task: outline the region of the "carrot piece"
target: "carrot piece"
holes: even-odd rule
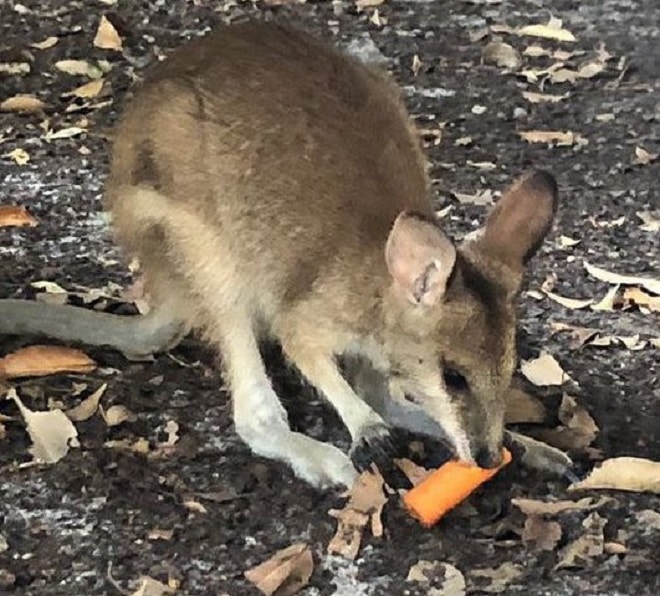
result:
[[[511,452],[503,448],[503,460],[499,468],[485,469],[459,461],[449,461],[433,472],[421,483],[407,492],[403,498],[405,505],[413,517],[417,518],[422,524],[428,527],[432,526],[446,513],[465,499],[477,488],[492,477],[512,460]]]

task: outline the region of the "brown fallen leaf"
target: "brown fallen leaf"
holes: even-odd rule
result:
[[[112,427],[117,426],[127,421],[133,422],[138,418],[124,405],[117,404],[111,406],[106,410],[101,412],[107,426]]]
[[[107,383],[103,383],[99,388],[92,393],[78,405],[65,411],[67,417],[74,422],[84,421],[90,418],[98,411],[100,401],[107,388]]]
[[[546,410],[544,404],[537,398],[524,391],[523,389],[512,385],[507,395],[507,407],[505,415],[505,424],[541,423],[545,421],[546,415]]]
[[[77,97],[83,99],[88,99],[97,97],[103,89],[105,83],[104,79],[100,78],[91,81],[63,94],[63,97]]]
[[[506,562],[496,568],[484,569],[475,569],[469,572],[469,576],[473,581],[473,588],[480,592],[495,593],[501,593],[506,591],[508,585],[516,579],[522,576],[523,570],[521,566],[510,562]]]
[[[568,309],[576,310],[585,308],[589,306],[594,302],[592,298],[586,299],[578,299],[566,297],[559,295],[549,291],[542,290],[547,297],[553,301],[559,304]]]
[[[616,309],[620,304],[619,295],[619,286],[617,285],[609,289],[605,296],[601,300],[596,302],[590,306],[591,310],[598,311],[612,311]]]
[[[399,467],[414,487],[416,486],[425,480],[433,471],[425,468],[416,464],[412,461],[406,458],[394,459],[394,463]]]
[[[411,566],[406,577],[406,581],[424,584],[429,596],[463,596],[466,592],[466,584],[465,579],[461,571],[454,566],[448,563],[437,561],[420,560]]]
[[[657,160],[660,154],[647,152],[644,148],[637,146],[635,149],[635,160],[637,164],[647,165]]]
[[[18,147],[3,155],[3,157],[8,157],[12,159],[16,164],[20,166],[24,165],[30,161],[30,156],[28,152],[22,148]]]
[[[139,578],[140,585],[136,591],[132,592],[130,596],[163,596],[170,595],[175,593],[175,588],[152,578],[147,576],[143,576]]]
[[[298,543],[281,550],[266,561],[244,572],[245,578],[257,587],[260,592],[266,596],[271,596],[277,592],[277,596],[291,596],[307,585],[313,571],[313,557],[310,549],[305,543]]]
[[[553,551],[563,535],[561,526],[558,522],[545,520],[539,516],[528,516],[525,522],[521,538],[524,545],[537,550],[548,551]]]
[[[379,472],[364,471],[358,478],[349,493],[349,500],[342,510],[332,510],[328,513],[338,520],[338,528],[327,548],[328,553],[341,555],[349,559],[355,559],[359,551],[363,530],[371,520],[371,532],[376,537],[382,536],[383,531],[381,518],[382,510],[387,501],[387,497],[384,493],[384,480]]]
[[[35,217],[31,215],[25,207],[18,205],[0,205],[0,227],[7,227],[11,226],[18,227],[34,227],[38,225],[38,221]]]
[[[547,94],[534,92],[524,91],[522,93],[523,98],[530,102],[534,104],[543,103],[557,103],[566,99],[571,95],[567,93],[561,95]]]
[[[576,42],[577,40],[573,34],[568,30],[564,28],[561,20],[551,17],[547,24],[536,24],[521,27],[515,30],[516,35],[521,36],[529,36],[568,42]]]
[[[99,78],[103,75],[103,71],[86,60],[72,59],[65,59],[67,60],[56,61],[54,65],[57,70],[73,76],[86,76],[93,79]]]
[[[563,370],[555,358],[550,354],[542,351],[538,358],[528,361],[523,361],[521,368],[522,374],[533,384],[539,386],[559,386],[571,380],[570,376]]]
[[[628,552],[628,548],[623,544],[614,541],[604,542],[604,552],[607,554],[618,554],[616,555],[625,554]]]
[[[653,296],[645,292],[640,287],[633,287],[624,289],[623,298],[624,302],[641,307],[654,312],[660,312],[660,296]]]
[[[581,523],[585,530],[583,534],[565,546],[559,553],[559,560],[553,569],[576,568],[583,567],[589,564],[592,558],[602,555],[604,551],[604,541],[603,529],[607,523],[606,519],[593,512]]]
[[[642,458],[630,457],[618,457],[605,460],[583,480],[568,486],[568,491],[600,489],[609,489],[636,492],[648,492],[660,494],[660,462]]]
[[[552,333],[566,332],[570,334],[569,349],[579,349],[600,333],[598,329],[585,327],[579,327],[558,322],[552,322],[551,327]]]
[[[530,131],[520,131],[519,136],[524,140],[530,143],[543,143],[550,144],[555,143],[559,146],[568,146],[576,144],[586,144],[586,139],[579,134],[571,131],[564,131],[528,130]]]
[[[516,49],[508,43],[494,41],[487,44],[482,51],[482,58],[484,63],[489,64],[493,64],[499,67],[511,70],[516,70],[522,66],[522,58]]]
[[[114,26],[106,16],[102,15],[92,44],[97,48],[115,51],[122,51],[122,39]]]
[[[613,500],[604,496],[597,499],[590,497],[585,497],[576,501],[565,500],[555,501],[542,501],[533,499],[521,498],[513,498],[510,503],[519,508],[525,515],[532,516],[544,516],[542,515],[554,516],[569,511],[589,511],[597,509]]]
[[[626,285],[639,286],[655,294],[660,294],[660,279],[654,279],[646,277],[620,274],[608,271],[599,267],[592,265],[584,260],[584,267],[591,276],[607,283],[615,285]]]
[[[34,376],[44,376],[63,372],[76,373],[86,373],[95,369],[98,364],[80,350],[61,346],[34,345],[19,349],[0,359],[0,377],[9,378],[16,378]]]
[[[30,44],[30,47],[40,50],[44,50],[49,49],[55,46],[59,42],[59,38],[54,36],[50,36],[43,40],[43,41]]]
[[[8,98],[0,102],[0,111],[33,113],[43,111],[48,105],[33,94],[19,94]]]
[[[564,393],[558,414],[562,425],[554,429],[541,429],[538,434],[539,439],[559,449],[566,450],[583,450],[593,442],[598,434],[599,429],[595,422],[586,409],[578,405],[575,399]]]
[[[71,447],[79,447],[77,438],[78,434],[74,425],[61,410],[41,411],[33,411],[26,407],[13,388],[9,392],[7,397],[16,403],[26,424],[26,428],[33,445],[29,449],[34,461],[40,463],[55,463],[61,460],[68,452]]]

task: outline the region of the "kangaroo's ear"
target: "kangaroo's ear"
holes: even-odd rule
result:
[[[394,281],[411,303],[431,305],[440,301],[444,295],[448,278],[451,274],[456,258],[456,249],[435,221],[413,213],[403,212],[396,218],[386,243],[385,254],[388,269]]]
[[[488,215],[485,226],[470,238],[478,244],[479,249],[515,268],[523,268],[538,250],[545,237],[550,230],[558,207],[558,188],[554,177],[546,171],[535,170],[520,178],[506,190]]]

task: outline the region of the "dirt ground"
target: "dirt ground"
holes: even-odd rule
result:
[[[107,169],[107,133],[131,85],[157,56],[218,22],[251,17],[281,19],[338,42],[364,57],[381,60],[406,90],[407,102],[422,127],[435,130],[444,122],[440,143],[431,132],[426,138],[438,208],[453,207],[444,217],[448,231],[457,238],[476,226],[486,208],[455,196],[499,189],[529,166],[548,168],[559,180],[562,204],[557,227],[535,261],[527,286],[535,292],[549,275],[556,274],[554,291],[567,297],[601,297],[609,287],[586,274],[582,261],[620,272],[659,277],[658,231],[645,230],[637,213],[658,210],[659,162],[637,163],[635,147],[658,154],[658,50],[660,5],[652,0],[393,0],[362,10],[345,1],[267,6],[270,2],[172,0],[168,2],[12,0],[0,4],[0,64],[29,63],[29,74],[0,74],[0,98],[31,92],[51,105],[47,112],[52,131],[82,124],[83,134],[47,141],[43,137],[43,114],[0,113],[0,204],[24,204],[41,222],[36,228],[0,228],[0,297],[34,297],[33,280],[53,281],[70,290],[130,283],[130,274],[110,241],[101,208],[101,192]],[[15,383],[30,408],[45,409],[49,399],[71,400],[73,383],[86,383],[83,396],[107,381],[106,404],[123,404],[136,414],[136,421],[108,429],[98,415],[78,425],[82,446],[56,465],[21,468],[16,464],[29,461],[28,438],[21,424],[5,423],[7,434],[0,442],[0,593],[46,596],[112,594],[134,590],[141,575],[178,581],[180,594],[257,594],[242,573],[292,542],[307,542],[314,552],[315,570],[303,594],[376,595],[427,594],[434,584],[406,581],[410,566],[421,559],[451,563],[465,575],[469,593],[494,592],[531,595],[660,594],[658,496],[613,491],[597,511],[606,522],[603,540],[625,544],[626,553],[611,548],[564,568],[555,568],[563,549],[584,531],[585,510],[561,515],[562,538],[555,548],[540,552],[520,539],[525,518],[510,502],[512,497],[567,499],[566,481],[546,478],[513,465],[471,499],[472,508],[458,508],[432,529],[423,529],[392,500],[385,508],[383,538],[366,537],[355,562],[325,553],[337,522],[326,513],[343,502],[338,494],[318,492],[299,481],[283,466],[253,457],[232,431],[228,401],[208,350],[193,338],[152,362],[131,363],[109,350],[86,350],[102,367],[87,375],[58,375]],[[606,457],[629,455],[660,460],[660,392],[657,348],[629,349],[620,344],[572,349],[567,333],[553,333],[553,322],[597,328],[612,336],[658,336],[658,314],[624,311],[571,310],[534,293],[521,296],[520,355],[528,359],[543,350],[551,352],[580,387],[572,392],[601,428],[594,445]],[[482,49],[495,34],[484,29],[494,24],[521,25],[547,22],[551,11],[578,39],[572,44],[499,33],[520,52],[530,45],[586,52],[567,60],[572,69],[592,57],[601,43],[612,56],[600,74],[572,82],[540,85],[481,61]],[[288,370],[273,349],[268,363],[297,428],[346,447],[348,437],[335,415]],[[87,80],[58,71],[53,65],[62,59],[107,60],[112,69],[104,76],[111,86],[86,106],[62,95]],[[180,441],[170,457],[151,458],[104,447],[106,440],[143,437],[162,442],[169,420],[178,422]],[[100,15],[107,13],[125,42],[123,54],[92,47]],[[524,142],[517,132],[537,129],[578,133],[588,141],[556,146]],[[556,103],[532,103],[522,98],[523,91],[571,95]],[[1,337],[0,356],[35,340],[31,338]],[[525,56],[525,69],[551,66],[554,58]],[[595,463],[584,451],[574,454],[579,473]],[[29,152],[30,162],[20,165],[8,154],[19,147]],[[29,46],[56,35],[59,43],[45,50]],[[540,391],[547,403],[556,405],[562,391]],[[206,514],[183,506],[192,499],[204,505]],[[0,413],[16,414],[14,406],[4,401]],[[560,236],[581,241],[568,248]]]

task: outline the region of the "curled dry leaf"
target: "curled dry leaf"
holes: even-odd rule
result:
[[[98,48],[116,51],[122,51],[122,40],[115,27],[105,15],[103,15],[100,20],[95,37],[93,41],[93,45]]]
[[[416,486],[425,480],[433,471],[425,468],[416,464],[412,461],[406,458],[402,458],[398,459],[394,459],[394,463],[399,467],[414,487]]]
[[[609,289],[603,298],[599,301],[595,303],[590,306],[591,310],[598,311],[614,311],[619,302],[618,295],[619,291],[619,287],[618,285]]]
[[[3,155],[12,159],[16,164],[20,166],[24,165],[30,161],[30,156],[28,152],[23,149],[19,147],[14,149],[8,153]]]
[[[521,372],[532,384],[539,386],[558,386],[563,384],[571,379],[569,375],[563,370],[555,358],[550,354],[546,352],[542,352],[538,358],[528,361],[524,361],[521,366]]]
[[[110,427],[117,426],[127,421],[132,422],[136,420],[136,416],[125,406],[121,405],[113,405],[104,412],[102,413],[107,426]]]
[[[271,596],[277,592],[277,596],[290,596],[296,593],[308,583],[313,571],[313,557],[310,549],[305,543],[298,543],[281,550],[266,561],[244,573],[246,579],[256,586],[259,591],[266,596]]]
[[[82,134],[86,132],[86,129],[76,126],[71,126],[56,131],[48,130],[42,137],[48,142],[55,140],[71,138]]]
[[[652,211],[641,211],[636,213],[637,217],[642,221],[642,225],[640,225],[639,229],[649,232],[656,232],[660,231],[660,210],[656,210]]]
[[[527,516],[523,529],[521,538],[524,545],[537,550],[552,551],[560,540],[562,536],[562,530],[561,526],[558,522],[546,520],[539,516]]]
[[[581,309],[585,308],[593,304],[593,299],[578,299],[566,297],[556,294],[550,291],[542,290],[547,297],[553,301],[558,303],[566,308],[574,310]]]
[[[33,113],[43,111],[48,105],[33,94],[19,94],[8,98],[0,102],[0,111]]]
[[[645,292],[640,287],[633,287],[631,288],[625,288],[623,295],[623,300],[633,305],[637,305],[638,306],[654,312],[660,312],[660,296],[653,296]]]
[[[33,376],[44,376],[63,372],[76,373],[88,373],[96,368],[96,363],[83,352],[76,349],[59,346],[35,345],[22,348],[0,359],[0,377],[9,378],[17,378]]]
[[[63,94],[63,97],[76,97],[84,99],[90,99],[98,96],[103,89],[105,81],[101,78],[99,78],[77,87],[71,91]]]
[[[568,42],[573,42],[577,41],[574,35],[568,30],[564,28],[561,20],[551,17],[547,24],[537,24],[525,26],[514,31],[519,36],[529,36]]]
[[[38,222],[35,217],[31,215],[25,207],[18,205],[0,205],[0,227],[7,227],[11,226],[16,227],[34,227],[38,225]]]
[[[576,501],[565,500],[555,501],[542,501],[533,499],[521,498],[513,498],[510,502],[517,507],[526,515],[531,516],[554,516],[569,511],[589,511],[597,509],[613,500],[604,496],[597,499],[590,497],[585,497]]]
[[[58,70],[67,74],[75,76],[86,76],[95,79],[100,77],[103,75],[103,71],[98,67],[93,65],[86,60],[70,59],[57,61],[54,66]]]
[[[583,534],[576,539],[565,546],[559,553],[559,560],[554,569],[573,568],[577,568],[587,566],[592,558],[603,554],[605,542],[603,532],[607,520],[599,515],[594,511],[581,523],[585,530]]]
[[[595,422],[586,409],[578,405],[575,399],[568,395],[564,394],[558,415],[562,425],[554,429],[544,429],[539,432],[539,439],[557,448],[564,450],[583,450],[593,442],[598,434],[599,429]]]
[[[43,40],[43,41],[30,44],[30,47],[40,50],[44,50],[49,49],[55,46],[59,42],[59,38],[54,36],[50,36]]]
[[[424,584],[433,584],[432,588],[429,587],[427,594],[441,596],[463,596],[466,592],[466,584],[465,579],[461,571],[454,566],[448,563],[437,561],[420,560],[411,566],[407,575],[406,581],[411,582],[416,582]]]
[[[566,332],[570,334],[569,348],[574,349],[579,349],[600,333],[599,329],[584,327],[579,327],[559,322],[551,323],[552,333]]]
[[[329,514],[338,519],[338,528],[327,548],[329,554],[338,554],[349,559],[355,559],[358,553],[364,528],[370,521],[372,534],[376,537],[382,536],[383,531],[381,518],[382,510],[387,501],[384,491],[384,480],[379,472],[364,471],[358,478],[349,493],[349,499],[345,507],[341,510],[331,510]]]
[[[655,153],[651,153],[638,145],[635,149],[635,155],[636,163],[646,165],[658,159],[660,154]]]
[[[615,285],[626,285],[639,286],[655,294],[660,294],[660,279],[653,279],[646,277],[630,275],[620,274],[608,271],[602,268],[592,265],[584,260],[584,266],[589,275],[604,282]]]
[[[593,470],[587,478],[568,487],[569,491],[599,489],[608,489],[637,492],[648,492],[660,494],[660,462],[642,458],[630,457],[619,457],[603,461],[601,465]]]
[[[582,145],[587,143],[586,139],[582,136],[580,134],[569,131],[564,132],[555,131],[531,130],[529,131],[523,131],[519,132],[520,137],[530,143],[544,143],[548,144],[555,143],[559,146],[568,146],[576,144]]]
[[[159,581],[147,576],[143,576],[139,578],[140,584],[137,590],[129,596],[163,596],[170,595],[175,593],[175,587],[167,585]]]
[[[523,98],[530,102],[534,104],[543,103],[557,103],[566,99],[571,95],[567,93],[561,95],[547,94],[534,92],[524,91],[522,93]]]
[[[485,64],[493,64],[499,67],[511,70],[518,70],[522,65],[522,58],[516,49],[512,46],[502,42],[494,41],[487,44],[482,51],[482,58]]]
[[[91,417],[98,411],[100,401],[107,388],[107,383],[103,383],[100,387],[91,394],[78,405],[65,411],[65,413],[69,419],[75,422],[85,421]]]
[[[55,463],[62,459],[68,452],[70,448],[79,446],[77,439],[78,434],[76,428],[62,410],[40,411],[33,411],[26,407],[13,388],[8,392],[8,398],[13,400],[18,407],[25,422],[32,444],[29,450],[35,462],[42,463]]]

